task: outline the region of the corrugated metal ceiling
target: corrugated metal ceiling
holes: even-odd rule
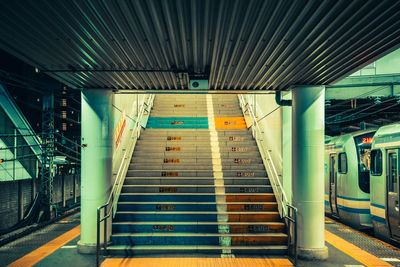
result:
[[[209,89],[281,90],[298,84],[330,84],[398,47],[400,43],[400,1],[376,1],[358,0],[330,1],[279,0],[274,1],[240,0],[146,0],[83,0],[79,1],[51,0],[29,1],[0,1],[0,47],[74,88],[151,89],[187,89],[189,77],[209,78]]]

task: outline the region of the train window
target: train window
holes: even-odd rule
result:
[[[342,152],[344,153],[339,153],[338,156],[339,157],[338,164],[338,172],[343,174],[347,173],[347,158],[346,153]]]
[[[379,176],[382,175],[382,154],[381,150],[372,150],[371,153],[371,175],[375,176]]]
[[[354,137],[356,147],[358,156],[358,169],[359,187],[363,192],[368,193],[370,192],[370,174],[371,160],[370,162],[371,154],[371,145],[374,132],[370,132],[365,134]]]

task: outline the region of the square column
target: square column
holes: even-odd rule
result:
[[[112,145],[113,141],[112,128],[112,111],[113,95],[111,90],[88,89],[82,91],[81,98],[82,108],[81,112],[82,116],[81,130],[82,134],[82,144],[88,145],[82,148],[81,155],[81,231],[80,240],[78,243],[78,251],[81,253],[96,253],[97,208],[106,202],[110,192],[112,181]],[[103,234],[99,235],[102,239]]]
[[[328,256],[328,250],[325,245],[324,234],[325,227],[324,202],[324,105],[325,86],[303,86],[292,89],[292,195],[293,205],[298,209],[297,216],[298,246],[298,253],[299,257],[310,260],[317,259],[326,259]]]

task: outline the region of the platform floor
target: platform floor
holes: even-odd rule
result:
[[[79,239],[80,229],[79,213],[69,217],[1,247],[0,248],[0,266],[19,266],[23,267],[30,266],[72,266],[76,267],[85,266],[95,266],[95,255],[82,255],[77,253],[76,244]],[[325,234],[326,244],[329,249],[329,258],[325,261],[306,261],[298,260],[297,266],[375,266],[400,266],[400,249],[362,233],[326,217],[326,230]],[[154,266],[158,267],[165,266],[180,266],[184,267],[191,266],[216,266],[220,267],[231,266],[237,267],[242,266],[248,267],[253,266],[294,266],[285,256],[280,258],[234,255],[222,257],[218,255],[184,255],[178,256],[158,255],[149,257],[123,258],[115,256],[102,258],[102,267],[119,266]]]

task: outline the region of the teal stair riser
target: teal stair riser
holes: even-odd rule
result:
[[[164,230],[168,232],[191,233],[218,233],[218,225],[173,225],[172,223],[168,225],[118,225],[114,224],[112,230],[114,234],[119,233],[138,233],[145,232],[154,233],[158,233]]]
[[[121,202],[118,205],[117,210],[120,211],[155,211],[165,210],[165,211],[165,212],[184,211],[216,211],[216,205],[214,204],[180,204],[176,203],[172,204],[132,204]],[[166,210],[164,209],[168,209],[170,210]]]
[[[169,195],[171,194],[163,195],[131,195],[121,194],[119,198],[119,201],[128,202],[136,202],[140,201],[153,202],[205,202],[215,202],[216,200],[215,195]]]
[[[117,213],[114,219],[115,222],[132,221],[140,222],[147,221],[176,221],[176,222],[187,221],[195,222],[198,221],[217,221],[217,214],[200,214],[202,215],[194,214],[175,214],[166,212],[160,213],[149,214],[145,213],[137,213],[125,214],[116,212]]]
[[[143,237],[141,236],[137,237],[129,236],[112,236],[111,241],[114,245],[220,245],[220,238],[212,236],[211,237],[207,236],[147,236]],[[278,240],[270,239],[265,241],[259,241],[255,244],[260,245],[265,245],[278,244],[282,243]],[[249,245],[252,244],[251,239],[247,241]]]
[[[219,237],[184,237],[180,236],[172,237],[153,237],[155,236],[149,237],[120,237],[112,236],[111,240],[112,244],[119,245],[219,245]]]

